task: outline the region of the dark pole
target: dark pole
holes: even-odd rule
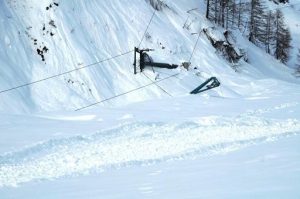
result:
[[[140,50],[139,55],[140,53],[140,71],[143,72],[144,67],[145,69],[144,58],[144,53],[143,55],[144,50]]]
[[[134,65],[133,63],[134,67],[134,74],[137,74],[136,67],[136,57],[137,49],[135,46],[134,51]]]
[[[206,18],[209,19],[209,14],[210,4],[210,0],[207,0],[207,7],[206,14]]]

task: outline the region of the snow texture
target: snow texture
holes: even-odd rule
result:
[[[249,42],[242,33],[233,30],[232,37],[237,49],[246,53],[249,62],[241,61],[234,65],[226,61],[211,45],[205,34],[201,33],[189,70],[182,68],[172,70],[147,68],[144,72],[150,79],[141,74],[133,75],[133,52],[72,73],[8,92],[0,92],[0,198],[173,198],[299,198],[300,170],[299,142],[300,138],[300,80],[294,77],[292,68],[283,65]],[[72,1],[28,0],[21,1],[3,0],[0,4],[0,91],[88,65],[131,50],[139,44],[154,10],[152,5],[156,1],[134,0],[90,1],[76,0]],[[198,34],[204,28],[210,29],[213,25],[204,18],[205,4],[197,0],[181,1],[167,1],[156,13],[141,44],[141,48],[154,48],[154,52],[149,53],[155,61],[179,64],[190,59]],[[292,33],[294,47],[299,46],[299,5],[284,9],[284,13]],[[167,77],[178,72],[178,76],[78,112],[74,110]],[[188,95],[191,91],[213,75],[221,81],[221,87],[199,95]],[[214,37],[223,37],[223,29],[215,28]],[[296,54],[292,55],[289,66],[294,64]],[[281,6],[268,2],[270,8]],[[167,91],[171,96],[162,91],[157,85]],[[298,2],[290,0],[290,4]]]

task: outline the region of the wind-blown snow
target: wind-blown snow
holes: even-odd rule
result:
[[[299,80],[293,76],[293,70],[283,65],[252,44],[240,33],[233,31],[237,47],[245,50],[248,55],[249,63],[241,61],[235,71],[230,63],[221,58],[202,32],[189,71],[182,68],[171,70],[146,68],[145,73],[150,79],[141,74],[133,75],[133,54],[131,53],[73,73],[9,92],[0,94],[0,198],[33,198],[34,189],[43,193],[44,198],[146,198],[200,198],[204,196],[211,198],[246,198],[252,196],[279,198],[286,196],[290,198],[300,196],[296,186],[299,182],[299,147],[295,142],[299,140],[300,126],[300,93]],[[0,1],[0,58],[0,91],[16,86],[80,67],[132,50],[138,44],[153,13],[153,8],[144,0],[125,1],[121,0],[105,1],[89,0],[59,1],[59,5],[46,10],[52,1],[48,0],[39,1],[35,0],[13,1]],[[197,38],[194,34],[213,25],[204,18],[205,5],[197,0],[183,1],[165,1],[168,7],[156,13],[141,47],[156,49],[151,54],[154,60],[177,64],[189,59]],[[156,79],[164,78],[179,72],[176,77],[158,83],[170,96],[154,85],[79,112],[73,110],[150,83]],[[189,95],[189,92],[211,76],[217,76],[222,86],[199,95]],[[141,184],[138,175],[154,177],[158,190],[154,190],[155,185]],[[290,27],[294,27],[292,20],[298,16],[296,12],[284,11]],[[45,62],[36,50],[45,46],[50,50],[44,54]],[[296,28],[292,30],[294,47],[298,45]],[[173,169],[166,174],[162,173],[169,163]],[[189,30],[182,28],[185,22],[192,24]],[[222,36],[222,28],[216,28],[216,35]],[[138,195],[131,186],[138,186]],[[176,181],[186,175],[184,182]],[[245,189],[249,184],[253,190]],[[85,185],[87,192],[81,192]],[[270,172],[263,172],[266,167]],[[70,186],[77,187],[70,191]],[[249,179],[246,184],[240,183]],[[188,13],[193,8],[199,8]]]
[[[81,173],[85,174],[93,169],[104,169],[110,167],[117,167],[130,164],[145,164],[153,162],[177,158],[189,154],[196,154],[204,155],[230,151],[251,144],[275,138],[279,136],[292,134],[300,131],[300,123],[296,120],[276,121],[247,117],[234,120],[229,119],[223,118],[199,118],[199,123],[192,122],[188,123],[178,124],[141,123],[123,126],[112,130],[102,132],[89,136],[80,136],[57,140],[51,140],[23,150],[0,156],[0,186],[14,186],[20,183],[28,182],[33,180],[48,179]]]
[[[224,106],[224,99],[210,99],[211,103],[202,98],[202,102],[198,104],[199,110],[192,110],[201,98],[195,98],[193,103],[188,107],[186,98],[176,100],[173,105],[166,101],[155,101],[144,104],[139,104],[140,109],[135,110],[130,106],[121,110],[102,110],[102,114],[91,111],[84,114],[80,113],[72,116],[60,116],[55,120],[51,120],[51,116],[42,116],[42,118],[19,118],[22,123],[17,122],[19,127],[8,131],[9,127],[15,124],[16,117],[12,117],[7,124],[3,124],[3,129],[8,133],[1,135],[3,147],[8,140],[3,138],[9,138],[9,134],[16,135],[29,124],[41,124],[41,128],[37,126],[19,136],[22,145],[17,147],[17,137],[12,144],[16,149],[12,152],[8,152],[9,148],[5,147],[1,150],[7,152],[0,156],[0,186],[15,186],[27,182],[84,174],[132,165],[145,165],[170,160],[211,155],[228,152],[267,141],[271,141],[294,134],[298,135],[300,131],[299,115],[293,110],[299,110],[299,103],[292,98],[287,98],[288,103],[281,99],[280,105],[276,99],[249,99],[247,108],[240,106],[241,100],[232,99],[226,101],[228,110],[235,110],[230,112],[223,108],[224,114],[218,115],[218,107]],[[126,123],[118,127],[111,128],[111,126],[120,123]],[[31,132],[41,132],[45,135],[32,134]],[[153,113],[143,114],[152,108]],[[81,135],[85,128],[88,135]],[[78,136],[72,136],[76,131],[80,132]],[[42,141],[51,136],[52,140]],[[154,107],[153,103],[157,104],[157,111]],[[49,126],[46,130],[42,130],[45,126]],[[57,132],[64,132],[60,136]],[[255,106],[261,108],[255,110]],[[153,122],[155,117],[157,122]],[[108,130],[98,130],[103,128]]]

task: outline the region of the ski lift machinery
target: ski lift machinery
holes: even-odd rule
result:
[[[154,67],[170,69],[174,69],[180,67],[177,65],[173,64],[161,63],[157,62],[153,62],[152,58],[146,53],[149,52],[154,51],[154,49],[140,49],[135,47],[134,52],[134,64],[133,62],[134,68],[134,74],[137,74],[137,68],[138,70],[137,64],[138,66],[137,60],[137,56],[139,56],[139,66],[140,72],[144,72],[142,71],[147,67]],[[190,94],[198,94],[215,88],[220,86],[221,85],[217,78],[216,77],[212,77],[208,79],[203,83],[192,91],[191,90]]]

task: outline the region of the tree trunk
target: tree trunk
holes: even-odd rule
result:
[[[206,14],[206,18],[209,19],[210,5],[210,0],[207,0],[207,7]]]

